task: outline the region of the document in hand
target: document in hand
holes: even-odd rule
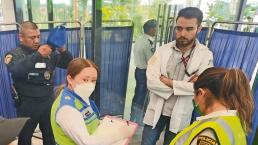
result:
[[[19,118],[9,119],[5,119],[1,118],[0,121],[0,145],[6,145],[12,142],[16,138],[26,122],[29,118]]]
[[[92,135],[97,136],[99,140],[100,139],[104,141],[105,141],[106,145],[127,145],[130,143],[131,139],[135,132],[138,126],[136,123],[129,121],[124,120],[121,118],[116,117],[112,116],[105,116],[97,129]]]

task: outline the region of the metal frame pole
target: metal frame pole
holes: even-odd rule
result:
[[[101,38],[102,32],[102,0],[92,0],[92,8],[93,12],[92,25],[92,48],[93,54],[92,59],[100,69],[101,71],[101,42],[102,36]],[[100,107],[100,83],[98,79],[94,95],[96,99],[95,100],[97,106]]]
[[[224,24],[233,24],[237,25],[241,24],[248,25],[258,25],[258,23],[243,22],[235,21],[218,21],[213,23],[211,28],[210,31],[208,39],[209,43],[208,41],[208,47],[210,45],[210,41],[214,30],[215,25],[219,23]]]

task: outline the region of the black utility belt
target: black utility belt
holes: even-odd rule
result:
[[[52,76],[51,74],[53,74],[49,71],[46,71],[42,72],[29,72],[27,78],[29,81],[35,82],[50,81]]]
[[[40,82],[34,81],[36,82],[31,81],[27,81],[27,83],[32,85],[39,86],[52,86],[54,85],[50,82]]]
[[[16,89],[18,93],[18,96],[27,97],[33,97],[38,98],[42,97],[51,96],[54,94],[54,89],[52,84],[48,86],[47,85],[43,85],[28,83],[24,83],[22,84],[16,85]]]
[[[143,69],[136,67],[137,70],[146,71],[146,69]]]
[[[40,102],[48,100],[52,98],[54,96],[50,94],[46,96],[37,96],[33,95],[35,96],[31,95],[27,96],[23,95],[19,95],[18,97],[13,96],[14,104],[17,108],[23,101],[28,100],[34,100],[38,102]]]

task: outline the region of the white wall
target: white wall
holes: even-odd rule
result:
[[[0,18],[0,23],[13,23],[15,22],[15,18],[13,0],[0,0],[0,9],[2,9],[3,19]],[[16,29],[16,28],[15,24],[14,26],[6,26],[0,25],[0,31],[2,31]]]

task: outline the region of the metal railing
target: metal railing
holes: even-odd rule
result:
[[[0,26],[7,26],[14,25],[19,26],[15,29],[18,29],[20,26],[20,24],[15,22],[10,22],[12,23],[0,23]]]
[[[210,44],[210,40],[212,36],[213,32],[215,28],[215,25],[218,24],[226,24],[241,25],[239,24],[244,25],[257,25],[258,27],[258,23],[248,22],[233,21],[215,21],[217,22],[213,22],[212,25],[212,26],[209,32],[208,37],[208,46]]]

